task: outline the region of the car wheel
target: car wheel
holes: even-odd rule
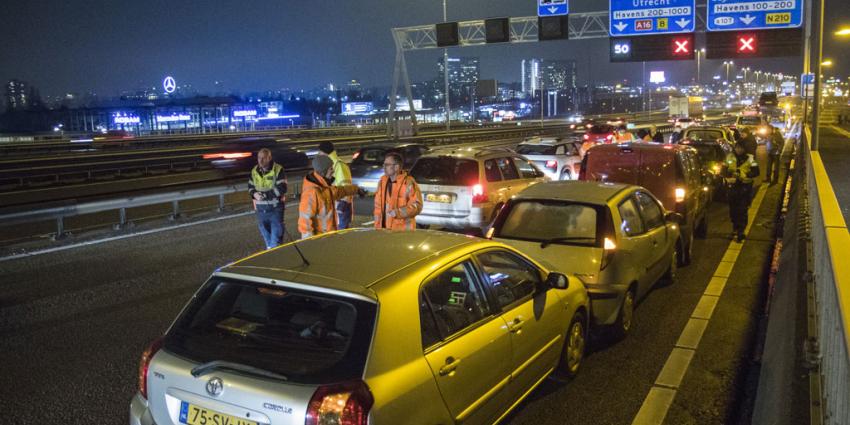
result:
[[[572,180],[572,176],[570,172],[571,171],[565,170],[563,171],[562,171],[560,175],[559,180],[564,181],[568,180]]]
[[[559,365],[559,375],[565,378],[570,379],[574,378],[577,374],[583,361],[586,352],[587,338],[588,333],[586,327],[586,323],[584,315],[579,311],[573,317],[567,330],[565,341]]]
[[[635,297],[634,290],[630,290],[625,293],[617,319],[613,326],[613,330],[614,336],[618,339],[623,339],[630,333],[633,325],[635,302]]]
[[[696,236],[702,239],[706,238],[707,234],[708,227],[707,226],[707,217],[704,215],[695,230]]]
[[[661,278],[661,282],[665,285],[671,285],[675,283],[677,279],[678,263],[678,253],[675,248],[672,253],[670,262],[668,268],[665,273]]]

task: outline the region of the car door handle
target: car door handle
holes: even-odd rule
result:
[[[453,374],[457,368],[461,360],[460,359],[456,359],[452,357],[448,357],[446,360],[446,364],[439,369],[439,376],[447,376]]]
[[[524,321],[520,318],[518,317],[508,324],[508,328],[509,332],[519,334],[521,333],[521,330],[524,324]]]

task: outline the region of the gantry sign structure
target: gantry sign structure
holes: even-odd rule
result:
[[[392,29],[396,52],[388,120],[388,134],[397,137],[396,104],[400,84],[403,84],[409,108],[413,134],[417,132],[416,114],[405,56],[405,52],[450,47],[467,47],[498,43],[518,44],[554,40],[579,40],[611,37],[610,62],[637,62],[659,60],[692,60],[696,50],[694,32],[706,32],[707,58],[788,56],[799,55],[802,42],[798,9],[802,10],[803,0],[782,1],[764,0],[707,0],[707,4],[695,5],[692,0],[670,0],[681,5],[670,8],[624,10],[617,7],[623,0],[609,0],[609,10],[554,16],[532,16],[475,20],[406,27]],[[794,10],[763,10],[779,3],[783,5],[791,4]],[[712,21],[707,26],[707,15]]]

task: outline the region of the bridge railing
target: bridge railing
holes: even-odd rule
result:
[[[850,326],[850,263],[847,259],[850,252],[850,234],[819,152],[810,150],[811,131],[807,128],[805,132],[806,143],[801,143],[807,161],[807,186],[810,203],[809,213],[811,220],[811,247],[809,267],[814,281],[817,323],[817,339],[809,342],[816,344],[819,353],[820,383],[812,390],[820,392],[822,401],[820,412],[813,412],[813,417],[821,416],[826,424],[850,424]]]

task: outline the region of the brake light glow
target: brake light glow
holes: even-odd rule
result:
[[[374,402],[372,394],[365,383],[360,381],[319,387],[310,400],[306,414],[305,425],[366,425],[368,421],[368,414]]]
[[[475,204],[488,202],[489,198],[484,192],[484,187],[480,183],[472,185],[472,193],[473,197],[472,202]]]
[[[358,151],[353,154],[352,159],[353,160],[357,159],[360,155],[360,153],[362,152]]]
[[[206,160],[219,159],[238,159],[251,157],[253,155],[249,152],[237,152],[233,153],[220,153],[204,154],[202,158]]]
[[[589,134],[584,134],[583,137],[584,140],[589,140],[590,138]]]
[[[547,168],[556,169],[558,164],[556,160],[549,160],[546,162],[546,166]]]
[[[675,191],[675,200],[678,204],[679,203],[683,202],[685,199],[686,192],[684,188],[676,188]]]
[[[147,378],[150,362],[152,358],[159,350],[162,346],[163,342],[163,338],[161,337],[153,341],[143,353],[140,362],[138,372],[138,389],[141,395],[146,399],[148,398],[147,383]]]
[[[614,136],[610,134],[606,136],[606,140],[609,142],[613,141],[614,137]]]

